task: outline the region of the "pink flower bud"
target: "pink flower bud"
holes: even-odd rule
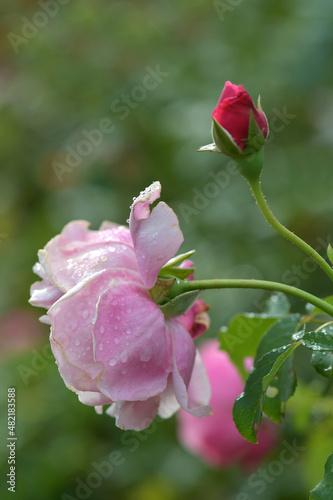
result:
[[[90,231],[87,221],[72,221],[38,253],[39,261],[33,269],[42,279],[31,287],[31,304],[48,309],[47,316],[43,316],[43,321],[51,325],[51,346],[61,375],[67,387],[77,393],[81,403],[92,406],[100,413],[103,405],[111,405],[107,410],[108,414],[116,418],[116,424],[119,428],[140,430],[148,427],[156,414],[168,417],[181,407],[197,416],[207,415],[210,410],[208,403],[210,395],[208,380],[196,352],[192,337],[204,332],[209,322],[203,315],[206,307],[199,298],[185,315],[167,320],[159,307],[154,301],[149,291],[154,285],[161,269],[178,250],[184,239],[175,213],[161,201],[150,212],[150,204],[160,196],[161,185],[156,181],[136,198],[131,208],[129,228],[108,222],[104,223],[98,231]],[[200,371],[200,376],[197,382],[195,400],[187,391],[192,374]]]
[[[213,122],[213,136],[217,147],[220,152],[233,156],[241,155],[249,146],[250,152],[261,149],[268,134],[268,124],[266,116],[260,107],[260,102],[258,101],[258,109],[255,107],[251,98],[242,85],[236,86],[227,80],[217,105],[212,114]],[[251,115],[253,115],[255,126],[250,127]]]
[[[212,409],[212,414],[200,419],[196,419],[182,410],[179,412],[178,427],[178,433],[181,443],[189,450],[211,465],[218,467],[230,466],[237,463],[247,468],[252,468],[270,452],[277,442],[278,432],[277,426],[270,421],[262,422],[258,435],[258,444],[248,443],[238,432],[232,419],[232,409],[235,399],[242,393],[244,384],[236,368],[230,360],[226,352],[219,350],[218,342],[213,339],[202,344],[199,350],[202,360],[207,372],[211,387],[212,395],[210,402]],[[189,389],[191,392],[191,382]]]

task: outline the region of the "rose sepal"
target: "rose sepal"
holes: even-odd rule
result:
[[[241,157],[245,154],[242,150],[237,144],[234,140],[229,132],[219,124],[214,117],[212,120],[212,136],[218,152],[232,157]]]

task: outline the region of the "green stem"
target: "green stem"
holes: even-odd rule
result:
[[[278,232],[283,236],[299,247],[313,259],[326,273],[333,281],[333,269],[319,253],[299,237],[289,230],[278,221],[271,211],[265,199],[260,183],[259,178],[248,180],[252,192],[261,211],[269,224]]]
[[[259,289],[282,292],[296,297],[314,305],[329,315],[333,317],[333,307],[326,302],[311,294],[295,287],[277,282],[249,279],[216,279],[212,280],[177,281],[172,288],[169,298],[172,298],[185,292],[196,290],[218,289],[229,288],[236,288]]]

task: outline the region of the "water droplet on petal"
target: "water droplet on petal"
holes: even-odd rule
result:
[[[126,351],[123,351],[120,356],[120,360],[124,363],[126,363],[128,359],[128,355]]]
[[[70,321],[70,322],[66,324],[65,331],[68,333],[74,332],[77,328],[78,324],[76,321]]]
[[[89,311],[88,310],[84,310],[82,313],[82,317],[83,319],[87,319],[89,315]]]
[[[149,360],[151,356],[151,349],[148,347],[147,346],[140,354],[140,359],[144,362],[150,361]]]
[[[126,329],[126,334],[131,334],[132,332],[133,331],[129,328]]]
[[[119,345],[120,341],[118,337],[115,337],[114,339],[114,343],[117,345]]]
[[[103,343],[102,342],[98,344],[100,345],[98,347],[101,352],[103,349]]]
[[[121,373],[124,375],[125,373],[126,375],[127,369],[127,368],[124,368]]]
[[[78,339],[75,340],[75,345],[78,346],[80,345],[80,340]]]
[[[104,326],[102,325],[101,324],[99,331],[100,329],[100,333],[103,334],[105,330]]]
[[[109,361],[109,365],[111,366],[115,366],[117,364],[117,360],[115,358],[111,358]]]

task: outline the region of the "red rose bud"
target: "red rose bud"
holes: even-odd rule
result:
[[[255,107],[251,98],[242,85],[236,86],[227,80],[217,105],[212,114],[213,121],[212,132],[215,145],[215,151],[231,156],[236,157],[247,155],[258,151],[263,147],[268,134],[268,124],[267,119],[260,106],[260,101],[258,98],[258,109]]]

